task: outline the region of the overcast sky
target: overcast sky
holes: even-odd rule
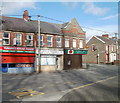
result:
[[[91,38],[94,35],[101,35],[107,33],[109,33],[112,37],[116,31],[117,33],[118,31],[118,2],[72,2],[68,0],[58,0],[62,2],[43,2],[32,0],[22,0],[18,2],[18,0],[6,0],[0,4],[1,5],[2,15],[11,16],[18,15],[22,15],[24,11],[24,10],[28,10],[30,16],[31,14],[32,18],[32,19],[37,20],[37,16],[34,15],[40,15],[63,21],[66,22],[70,21],[72,18],[76,18],[83,30],[86,31],[87,40]],[[56,23],[60,23],[53,20],[46,19],[41,17],[41,20],[44,21]],[[18,16],[16,17],[22,18],[22,16]],[[11,2],[8,2],[9,1]]]

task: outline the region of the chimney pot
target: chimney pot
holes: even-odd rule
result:
[[[109,38],[109,35],[108,34],[105,34],[101,36],[104,37]]]
[[[29,19],[29,14],[27,10],[25,10],[23,14],[23,19],[28,21]]]

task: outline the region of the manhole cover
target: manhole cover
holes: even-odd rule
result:
[[[32,90],[33,89],[24,88],[20,88],[22,89],[18,89],[15,91],[10,92],[8,93],[14,96],[17,98],[23,98],[32,96],[37,95],[44,95],[44,93]]]

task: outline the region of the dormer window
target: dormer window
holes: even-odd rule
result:
[[[10,43],[10,33],[8,32],[4,32],[3,35],[2,39],[3,37],[3,45],[9,45]]]

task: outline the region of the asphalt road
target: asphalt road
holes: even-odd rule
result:
[[[106,96],[106,100],[107,99],[109,99],[109,95],[112,91],[113,98],[110,99],[112,100],[117,100],[117,85],[118,81],[117,80],[118,70],[118,66],[112,65],[90,65],[89,69],[77,69],[65,71],[57,72],[46,72],[38,74],[35,73],[31,74],[21,74],[15,75],[3,74],[2,77],[2,100],[5,101],[48,101],[60,101],[69,100],[66,98],[69,98],[74,95],[72,94],[77,95],[70,99],[76,100],[75,99],[80,100],[76,98],[78,97],[77,96],[80,95],[84,96],[84,99],[82,97],[81,100],[93,100],[95,99],[95,96],[93,96],[94,98],[89,97],[87,97],[92,95],[86,95],[89,93],[93,95],[95,93],[93,92],[94,90],[96,94],[100,92],[101,90],[103,91],[102,94],[106,89],[106,88],[110,86],[110,92]],[[41,94],[34,96],[26,97],[18,99],[14,96],[9,93],[21,88],[26,88],[34,90],[40,92]],[[106,80],[103,84],[102,83],[98,85],[98,82],[96,85],[95,83],[102,80]],[[90,85],[85,87],[84,89],[82,88],[79,90],[80,85],[81,86],[85,86],[85,85]],[[75,88],[78,88],[77,91],[79,92],[76,92]],[[91,92],[88,90],[92,89],[93,91]],[[110,80],[107,78],[113,78]],[[90,84],[94,83],[93,84],[95,85],[91,85]],[[105,98],[100,99],[103,100],[105,99]],[[83,91],[87,91],[86,93]],[[107,79],[109,80],[107,81],[106,79]],[[70,95],[67,94],[71,93],[70,94]],[[109,89],[107,89],[108,90],[109,92]]]

